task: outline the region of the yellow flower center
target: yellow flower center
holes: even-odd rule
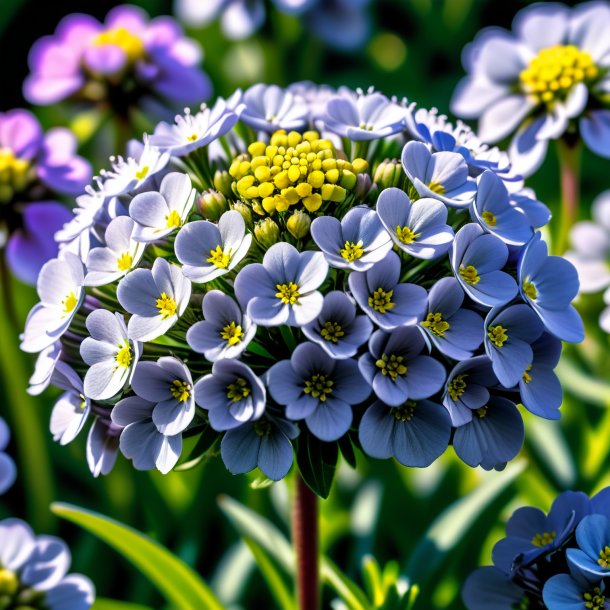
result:
[[[492,212],[488,211],[484,211],[481,216],[484,221],[487,225],[491,227],[495,227],[497,223],[497,221],[496,217]]]
[[[476,268],[471,265],[465,267],[460,265],[459,272],[462,279],[467,283],[471,285],[475,285],[479,283],[480,277]]]
[[[13,151],[8,148],[0,148],[0,203],[5,203],[11,200],[15,192],[20,192],[24,190],[34,177],[29,161],[15,157]]]
[[[120,47],[126,54],[130,62],[134,62],[141,58],[145,55],[145,48],[142,40],[124,27],[117,27],[103,32],[97,35],[92,41],[92,46],[113,45]]]
[[[305,382],[304,393],[310,395],[315,398],[319,399],[320,402],[324,402],[327,400],[328,396],[332,394],[334,382],[322,374],[316,374],[312,376],[311,380]]]
[[[573,45],[556,45],[551,47],[540,50],[537,56],[533,58],[519,76],[520,84],[523,91],[533,97],[536,102],[552,106],[557,99],[564,99],[568,92],[577,84],[581,82],[590,82],[598,77],[599,71],[590,54]]]
[[[604,610],[606,607],[605,603],[606,599],[602,593],[600,587],[595,587],[589,592],[583,593],[584,608],[592,610]]]
[[[525,383],[528,384],[532,381],[532,377],[530,373],[532,369],[533,365],[529,364],[523,374],[522,378]]]
[[[228,385],[226,389],[226,394],[229,399],[236,403],[248,397],[251,393],[251,389],[248,383],[245,379],[241,378],[237,378],[234,382]]]
[[[537,296],[537,290],[534,284],[527,280],[523,282],[523,291],[529,299],[534,300],[536,300]]]
[[[7,569],[0,568],[0,597],[9,596],[8,602],[10,605],[10,597],[16,594],[19,588],[19,579],[16,573]]]
[[[381,371],[384,376],[389,376],[394,381],[397,377],[407,375],[407,366],[403,364],[404,358],[403,356],[397,356],[393,354],[389,356],[387,354],[383,354],[380,359],[377,360],[375,364]]]
[[[468,375],[466,374],[461,374],[454,377],[448,385],[448,393],[452,400],[456,401],[462,396],[467,388],[467,384],[465,380]]]
[[[186,402],[190,398],[192,389],[189,383],[180,379],[175,379],[170,386],[170,391],[173,397],[177,399],[180,402]]]
[[[391,413],[395,418],[397,420],[401,422],[406,422],[411,421],[415,410],[416,404],[414,401],[407,401],[402,406],[391,408]]]
[[[116,355],[115,360],[117,364],[117,368],[119,367],[128,368],[132,361],[132,352],[129,344],[126,340],[121,344],[119,344],[119,350]]]
[[[166,228],[170,229],[171,228],[177,228],[181,226],[182,222],[179,214],[176,210],[172,210],[169,215],[165,216],[166,222]]]
[[[78,300],[73,291],[72,291],[62,300],[62,304],[64,308],[63,310],[65,314],[71,313],[75,308],[78,302]]]
[[[196,141],[198,138],[199,137],[198,134],[194,133],[190,134],[192,135],[187,136],[187,141],[192,142]]]
[[[225,325],[222,329],[220,333],[220,337],[224,340],[231,346],[233,346],[239,343],[244,335],[243,331],[241,326],[232,321],[230,324]]]
[[[329,341],[327,342],[337,343],[341,337],[345,335],[341,325],[335,322],[327,321],[324,325],[322,329],[320,330],[320,334],[324,340]]]
[[[428,188],[433,192],[439,194],[444,194],[446,189],[445,188],[442,184],[433,181],[428,184]]]
[[[297,304],[300,297],[299,289],[298,285],[292,282],[288,282],[290,283],[276,284],[276,288],[278,291],[275,295],[283,304],[287,304],[292,305]]]
[[[210,250],[210,256],[206,261],[221,269],[227,269],[230,263],[231,255],[231,251],[226,252],[218,245],[214,250]]]
[[[272,430],[272,426],[270,421],[266,419],[259,419],[254,425],[254,430],[256,434],[260,437],[265,437],[270,435]]]
[[[126,271],[130,269],[133,263],[133,258],[128,251],[124,251],[117,259],[117,267],[119,271]]]
[[[166,319],[176,314],[177,307],[177,303],[172,297],[168,297],[166,292],[161,293],[160,298],[156,300],[156,306],[159,311],[159,313],[162,317],[162,319]]]
[[[149,170],[149,166],[143,166],[143,167],[135,172],[135,178],[138,180],[143,180],[148,174]]]
[[[394,308],[396,304],[392,302],[393,290],[385,291],[381,288],[378,288],[368,299],[368,305],[378,312],[383,314]]]
[[[487,416],[488,411],[489,407],[488,406],[484,406],[475,410],[475,411],[480,419],[482,419]]]
[[[428,313],[425,321],[422,322],[422,326],[427,328],[434,334],[439,337],[444,337],[445,332],[450,329],[450,325],[447,321],[443,320],[442,314],[437,312],[438,313]]]
[[[533,545],[540,548],[545,546],[551,543],[555,540],[556,536],[556,531],[552,531],[548,532],[539,533],[534,536],[531,541]]]
[[[342,257],[349,262],[353,262],[361,258],[364,254],[363,243],[360,239],[357,243],[351,242],[346,241],[344,246],[339,252]]]
[[[502,347],[508,339],[507,329],[506,329],[500,325],[489,327],[488,332],[488,336],[491,342],[497,347]]]
[[[399,227],[401,226],[397,225],[395,231],[396,237],[403,243],[408,245],[414,242],[420,234],[415,234],[413,230],[407,226]]]

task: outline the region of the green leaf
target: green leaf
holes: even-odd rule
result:
[[[338,447],[336,442],[330,443],[321,441],[309,433],[304,433],[298,438],[296,456],[300,473],[307,484],[317,495],[325,499],[329,496],[338,461]]]
[[[357,466],[357,460],[355,451],[349,434],[345,435],[339,439],[338,444],[341,454],[348,464],[355,470]]]
[[[104,598],[97,598],[91,610],[152,610],[150,607],[132,603]]]
[[[50,507],[55,514],[78,525],[105,542],[130,561],[151,581],[172,605],[181,610],[223,610],[223,607],[211,590],[196,572],[160,544],[134,529],[100,514],[64,503],[55,503]]]

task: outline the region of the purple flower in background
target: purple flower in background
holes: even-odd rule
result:
[[[271,132],[281,129],[288,131],[302,131],[307,125],[309,110],[304,99],[275,85],[267,85],[259,83],[252,86],[246,90],[242,101],[245,106],[240,117],[242,122],[258,131]]]
[[[29,592],[28,600],[35,600],[36,607],[43,607],[49,610],[88,610],[94,602],[95,592],[93,583],[87,578],[79,574],[67,574],[71,561],[70,551],[64,542],[56,537],[44,535],[37,537],[26,523],[18,519],[6,519],[0,522],[0,565],[2,565],[2,598],[9,608],[26,608],[23,602],[23,592]]]
[[[4,452],[10,440],[10,430],[5,420],[0,417],[0,495],[6,492],[14,483],[17,475],[15,463],[11,457],[6,453]]]
[[[84,14],[70,14],[61,21],[53,35],[43,37],[34,44],[29,56],[30,73],[24,84],[24,95],[32,104],[49,105],[65,99],[84,100],[102,105],[111,103],[115,112],[126,114],[132,105],[150,107],[160,102],[171,107],[200,102],[208,97],[211,91],[211,85],[206,74],[200,70],[201,50],[196,42],[185,37],[179,25],[170,17],[160,17],[150,20],[145,11],[136,6],[124,5],[111,10],[102,24],[92,17]]]
[[[8,235],[0,237],[0,246],[5,246],[8,265],[18,278],[29,284],[35,284],[39,272],[45,262],[57,256],[58,247],[52,236],[72,217],[69,210],[54,199],[59,195],[73,196],[78,194],[91,179],[91,168],[88,162],[76,154],[76,138],[68,129],[55,128],[44,133],[36,117],[27,110],[15,109],[0,115],[0,221]]]
[[[272,366],[267,375],[267,382],[270,394],[277,403],[286,406],[286,416],[292,420],[304,420],[310,432],[323,441],[337,440],[347,432],[352,422],[352,406],[360,403],[370,396],[371,389],[359,371],[357,362],[352,359],[335,360],[316,344],[306,342],[297,346],[290,359],[279,362]]]

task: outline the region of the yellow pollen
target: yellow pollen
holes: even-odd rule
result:
[[[393,354],[389,356],[387,354],[383,354],[380,359],[377,360],[375,364],[381,371],[382,375],[390,377],[393,382],[397,377],[407,375],[407,365],[403,364],[404,358],[403,356],[397,356]]]
[[[499,325],[489,327],[488,332],[488,336],[491,342],[497,347],[502,347],[508,339],[507,329]]]
[[[556,531],[547,532],[539,533],[534,536],[531,541],[533,545],[539,548],[543,547],[551,543],[555,540],[556,536]]]
[[[67,314],[73,311],[77,304],[78,300],[73,291],[72,291],[62,300],[62,304],[64,307],[63,311]]]
[[[170,386],[170,392],[174,398],[175,398],[180,402],[186,402],[190,398],[192,389],[189,383],[183,380],[179,379],[175,379]]]
[[[222,329],[220,333],[220,337],[224,340],[231,346],[233,346],[239,343],[244,335],[243,331],[241,326],[232,321],[230,324],[225,325]]]
[[[346,241],[344,246],[339,252],[342,257],[349,262],[353,262],[361,258],[364,254],[363,243],[361,239],[356,243]]]
[[[339,339],[345,335],[341,325],[335,322],[330,321],[326,321],[323,327],[320,331],[320,336],[325,340],[336,344],[339,340]]]
[[[461,374],[454,377],[448,385],[448,393],[452,400],[456,401],[462,396],[467,388],[467,384],[465,380],[468,375],[466,374]]]
[[[601,549],[599,555],[598,563],[602,568],[610,569],[610,546],[606,545],[605,547]]]
[[[179,214],[176,210],[172,210],[169,215],[165,216],[166,222],[166,228],[170,229],[171,228],[177,228],[181,226],[182,222]]]
[[[10,605],[12,595],[16,594],[19,589],[19,579],[16,573],[8,569],[0,568],[0,599],[4,599],[6,595],[9,599],[7,600]]]
[[[441,184],[437,182],[431,182],[428,184],[428,188],[433,192],[441,195],[445,193],[445,187]]]
[[[187,136],[187,141],[192,142],[196,141],[198,138],[199,137],[198,134],[194,133],[190,134],[192,135]]]
[[[442,314],[438,312],[436,313],[428,313],[425,321],[422,322],[422,326],[427,328],[435,335],[439,337],[444,337],[445,332],[450,329],[450,325],[447,321],[443,320]]]
[[[391,413],[395,418],[397,420],[401,422],[406,422],[411,421],[415,410],[416,404],[414,401],[407,401],[402,406],[391,408]]]
[[[141,58],[145,55],[145,49],[143,41],[137,36],[123,27],[117,27],[103,32],[97,35],[92,41],[92,46],[113,45],[120,47],[126,54],[130,62],[134,62]]]
[[[251,391],[250,386],[246,380],[242,378],[237,378],[234,382],[228,385],[226,389],[226,394],[229,399],[236,403],[246,398],[250,395]]]
[[[119,271],[126,271],[130,269],[133,263],[133,258],[128,251],[124,251],[117,259],[117,267]]]
[[[488,406],[484,406],[482,407],[475,410],[475,411],[480,419],[482,419],[487,416],[488,411],[489,407]]]
[[[385,291],[381,288],[376,289],[373,294],[373,295],[368,298],[368,305],[378,312],[383,314],[395,307],[396,303],[392,302],[393,290]]]
[[[519,79],[522,90],[533,97],[535,102],[545,104],[551,108],[557,100],[565,99],[569,91],[577,84],[583,82],[589,84],[599,76],[599,70],[589,53],[580,49],[574,45],[556,45],[539,51],[538,55],[531,60],[526,68],[519,74]]]
[[[149,171],[149,166],[145,166],[135,172],[135,178],[138,180],[143,180],[147,175]]]
[[[292,282],[288,282],[290,283],[276,284],[276,289],[279,291],[274,295],[284,304],[294,305],[298,303],[300,296],[299,289],[298,285]]]
[[[407,226],[399,227],[401,226],[397,225],[395,231],[396,237],[403,243],[408,245],[414,242],[419,236],[419,234],[415,234],[413,230]]]
[[[118,345],[119,349],[116,355],[115,360],[117,364],[117,368],[119,367],[128,368],[132,361],[132,352],[129,343],[125,340],[123,343]]]
[[[315,398],[319,399],[320,402],[325,402],[330,394],[332,394],[334,382],[322,374],[316,374],[312,376],[311,380],[305,382],[305,386],[303,390],[304,393],[310,395]]]
[[[166,293],[164,292],[160,294],[160,298],[156,300],[156,306],[163,320],[176,314],[177,307],[177,303],[172,297],[168,297]]]
[[[537,290],[535,286],[531,281],[525,280],[523,283],[522,288],[523,286],[523,291],[528,298],[532,300],[536,300],[537,296]]]
[[[480,277],[476,268],[471,265],[465,267],[460,265],[459,272],[462,279],[467,283],[471,285],[475,285],[479,283]]]
[[[5,203],[11,200],[15,192],[19,192],[24,190],[34,176],[29,161],[16,157],[11,149],[7,148],[0,148],[0,203]]]
[[[221,269],[227,269],[229,265],[231,257],[231,251],[224,252],[219,244],[215,250],[210,250],[210,256],[206,261],[210,263]]]
[[[602,593],[600,587],[595,587],[589,592],[583,593],[584,608],[591,610],[604,610],[606,607],[606,598]]]
[[[481,216],[484,221],[487,225],[491,227],[495,227],[497,223],[497,220],[495,216],[492,212],[488,211],[484,211]]]
[[[532,377],[530,373],[532,369],[533,365],[529,364],[523,374],[522,378],[525,383],[528,384],[532,381]]]

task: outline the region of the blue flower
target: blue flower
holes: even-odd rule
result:
[[[307,124],[309,109],[304,99],[275,85],[268,85],[257,83],[246,90],[242,101],[245,105],[240,118],[242,122],[258,131],[274,132],[280,129],[287,131],[302,131]]]
[[[461,309],[464,299],[464,293],[458,281],[451,276],[438,280],[430,290],[428,298],[428,313],[420,325],[426,333],[427,339],[445,355],[455,360],[461,360],[472,357],[473,353],[482,344],[484,324],[481,316],[475,312],[467,309]]]
[[[403,251],[417,258],[426,259],[436,258],[446,253],[450,246],[454,236],[453,230],[447,224],[447,207],[436,199],[424,198],[411,202],[408,196],[402,189],[394,188],[387,188],[381,192],[376,205],[377,212],[382,223],[395,245]]]
[[[576,541],[579,548],[569,548],[566,552],[568,563],[572,572],[580,574],[588,580],[605,578],[610,576],[610,519],[604,515],[592,514],[583,518],[576,529]]]
[[[380,400],[392,407],[398,407],[408,400],[417,401],[428,398],[440,390],[444,383],[446,374],[443,365],[434,358],[421,354],[425,344],[423,337],[416,327],[401,327],[394,330],[391,334],[380,331],[374,332],[369,341],[369,352],[359,358],[359,367],[362,374]]]
[[[528,596],[518,585],[512,582],[509,576],[494,566],[486,566],[476,570],[467,578],[462,591],[462,596],[465,606],[470,610],[513,610],[523,607],[528,608]]]
[[[379,401],[374,402],[367,410],[362,418],[359,429],[359,437],[363,450],[370,456],[381,459],[386,459],[393,456],[402,464],[409,467],[427,467],[441,455],[447,447],[451,432],[451,420],[443,407],[429,400],[424,400],[417,402],[409,400],[397,407],[390,407]]]
[[[521,296],[534,310],[539,316],[547,330],[561,340],[577,344],[584,339],[584,326],[579,314],[570,303],[578,293],[579,285],[578,275],[573,265],[561,257],[548,255],[547,244],[541,239],[541,235],[538,231],[524,248],[518,267],[518,277]]]
[[[300,253],[290,243],[276,243],[265,253],[262,264],[258,263],[249,264],[240,271],[235,280],[235,294],[242,308],[256,324],[264,326],[276,326],[280,325],[299,326],[309,323],[317,317],[322,309],[323,295],[316,290],[324,281],[328,272],[328,265],[322,253],[308,251]]]
[[[213,362],[222,358],[238,358],[256,334],[257,327],[246,314],[243,314],[236,302],[229,296],[218,290],[211,290],[204,295],[202,306],[204,321],[197,322],[188,329],[186,337],[188,344],[195,352],[203,354],[208,361]]]
[[[518,289],[514,279],[508,274],[501,270],[508,260],[508,248],[501,240],[492,235],[488,234],[477,224],[467,224],[459,230],[453,243],[451,258],[451,264],[453,272],[469,297],[481,304],[491,307],[504,304],[512,300],[516,296]]]
[[[481,466],[487,470],[504,467],[506,463],[514,458],[521,449],[524,439],[524,427],[522,418],[514,403],[504,398],[492,396],[484,406],[476,409],[470,422],[462,425],[456,429],[453,441],[454,448],[459,458],[471,467]]]
[[[12,486],[16,479],[16,467],[14,461],[8,454],[4,452],[10,440],[10,431],[4,419],[0,417],[0,495],[4,493]]]
[[[356,307],[352,300],[343,291],[331,291],[324,298],[322,310],[317,318],[312,322],[302,327],[303,334],[311,341],[318,344],[334,359],[352,358],[357,352],[359,347],[368,340],[373,330],[373,325],[365,315],[356,315]]]
[[[539,228],[545,226],[550,220],[552,215],[548,207],[536,198],[535,192],[529,188],[522,188],[519,192],[509,194],[509,201],[512,206],[524,214],[533,228]]]
[[[221,457],[228,470],[235,475],[249,472],[257,467],[270,479],[277,481],[285,477],[293,464],[293,450],[291,440],[297,437],[299,433],[298,426],[286,420],[269,416],[265,416],[255,422],[247,423],[239,427],[226,432],[221,442]]]
[[[487,170],[479,177],[476,197],[471,209],[473,218],[488,232],[495,235],[507,243],[513,245],[523,245],[533,236],[533,229],[526,215],[510,204],[508,191],[500,178],[491,171]]]
[[[382,260],[392,248],[392,243],[375,212],[367,207],[351,208],[341,221],[331,216],[324,216],[316,218],[311,225],[311,235],[331,266],[358,271],[367,271],[376,263]]]
[[[473,201],[476,191],[476,184],[469,176],[468,168],[462,155],[451,152],[444,152],[432,153],[426,145],[421,142],[410,141],[406,144],[402,153],[402,165],[409,179],[421,197],[428,197],[437,199],[451,207],[466,207]]]
[[[543,590],[543,599],[546,606],[550,610],[577,610],[591,608],[597,610],[606,610],[610,608],[610,599],[606,600],[606,588],[603,580],[591,583],[577,574],[573,575],[563,573],[552,576],[545,584]]]
[[[233,359],[222,359],[214,362],[211,373],[199,379],[195,384],[196,401],[199,406],[207,410],[210,424],[214,430],[221,431],[233,429],[245,423],[257,420],[263,415],[266,405],[266,389],[262,382],[246,364]]]
[[[390,251],[383,260],[379,262],[366,272],[352,272],[348,279],[349,286],[355,299],[365,313],[380,327],[389,330],[400,326],[416,324],[422,317],[425,311],[427,302],[427,295],[425,289],[415,284],[400,283],[401,264],[397,254]]]
[[[277,403],[286,406],[286,416],[293,420],[305,419],[306,425],[315,436],[324,441],[337,440],[347,432],[352,422],[352,406],[363,402],[370,394],[370,387],[359,372],[357,362],[351,359],[335,360],[316,344],[307,342],[297,346],[289,360],[284,360],[272,366],[267,375],[267,381],[270,394]]]
[[[543,327],[537,315],[531,308],[524,304],[517,304],[504,308],[499,307],[491,310],[485,321],[485,331],[484,340],[485,350],[492,362],[493,370],[501,384],[506,388],[512,388],[522,380],[528,366],[532,365],[533,357],[532,342],[539,338],[543,331]]]

